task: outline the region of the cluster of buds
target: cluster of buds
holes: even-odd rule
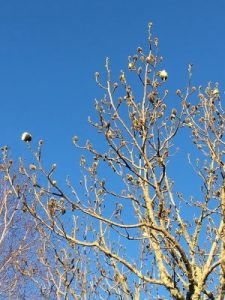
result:
[[[130,56],[129,55],[128,60],[129,60],[128,67],[129,70],[132,71],[136,69],[135,64],[136,63],[138,59],[138,55],[134,55],[133,58],[133,59],[132,61]]]
[[[146,57],[146,61],[149,65],[150,64],[155,62],[155,58],[154,55],[150,54],[150,55]]]
[[[173,107],[171,114],[171,120],[174,120],[177,114],[177,110],[174,108]]]

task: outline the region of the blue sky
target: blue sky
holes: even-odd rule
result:
[[[224,58],[225,48],[224,38],[225,34],[225,4],[223,0],[213,1],[182,1],[178,0],[164,1],[142,0],[144,1],[68,0],[64,1],[54,0],[27,1],[23,0],[0,1],[0,101],[1,105],[0,132],[0,145],[10,145],[12,157],[27,156],[27,151],[20,139],[22,131],[30,131],[34,138],[34,143],[41,139],[45,139],[45,152],[46,160],[50,162],[57,162],[63,174],[71,174],[78,165],[79,152],[75,151],[71,140],[74,134],[79,135],[83,141],[91,137],[97,142],[97,138],[87,122],[88,115],[94,115],[94,99],[103,93],[95,86],[94,71],[104,72],[105,57],[109,55],[114,76],[118,78],[119,70],[127,68],[127,55],[135,53],[137,46],[146,46],[147,25],[150,20],[154,23],[154,33],[159,37],[161,54],[165,57],[163,65],[169,72],[168,85],[173,93],[178,87],[184,88],[187,77],[187,66],[190,62],[194,64],[193,79],[196,85],[206,85],[209,80],[213,82],[219,81],[221,91],[225,91],[225,62]],[[171,92],[171,101],[176,101],[173,97]]]

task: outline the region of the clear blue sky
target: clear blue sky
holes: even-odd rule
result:
[[[37,0],[11,0],[5,1],[1,0],[0,5],[0,101],[1,105],[0,132],[0,145],[10,145],[12,157],[27,156],[27,151],[20,139],[22,131],[30,131],[34,138],[34,142],[41,138],[45,140],[46,156],[50,162],[57,162],[63,173],[68,174],[76,167],[79,153],[75,152],[72,143],[72,135],[77,134],[84,140],[93,136],[93,131],[87,124],[87,115],[94,115],[93,105],[95,97],[99,96],[102,92],[96,87],[93,75],[95,71],[104,72],[105,57],[109,55],[115,77],[123,69],[127,68],[127,55],[134,53],[137,46],[145,46],[147,35],[147,25],[150,20],[154,23],[154,33],[159,37],[161,53],[165,57],[164,66],[169,72],[168,84],[174,91],[179,87],[184,87],[187,74],[187,63],[194,63],[194,83],[206,85],[209,80],[220,82],[220,90],[225,91],[225,61],[224,57],[225,49],[225,4],[223,0],[212,1],[192,0],[186,1],[174,0],[160,1],[144,0],[140,1],[72,0]]]

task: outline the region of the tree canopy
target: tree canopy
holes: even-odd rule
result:
[[[136,299],[168,299],[187,300],[214,299],[223,300],[225,296],[225,198],[224,133],[225,115],[218,85],[210,83],[206,88],[194,86],[192,82],[192,65],[188,65],[188,78],[186,87],[169,93],[167,86],[170,74],[163,65],[163,59],[158,51],[159,39],[152,34],[152,23],[149,22],[147,48],[138,47],[136,53],[128,56],[128,68],[115,76],[107,57],[105,67],[105,73],[95,72],[96,85],[102,90],[102,97],[95,100],[96,115],[88,120],[98,135],[98,143],[94,143],[94,137],[81,146],[78,136],[73,137],[74,146],[81,152],[80,167],[82,178],[79,182],[71,182],[70,177],[66,179],[66,186],[55,179],[57,164],[45,167],[44,141],[40,140],[36,147],[34,138],[30,132],[23,133],[22,140],[32,154],[35,162],[28,162],[21,158],[18,167],[7,157],[7,150],[4,146],[1,167],[2,178],[0,215],[2,230],[0,242],[3,254],[1,266],[3,270],[1,285],[8,284],[8,296],[12,293],[15,272],[24,282],[24,288],[28,283],[45,299]],[[186,162],[199,180],[191,180],[185,174],[176,158],[178,154],[177,145],[182,134],[185,136],[185,143],[194,149],[193,156],[187,153]],[[186,185],[194,186],[197,195],[187,195],[187,188],[184,193],[173,178],[175,172]],[[18,242],[5,245],[6,229],[9,235],[19,229]],[[173,108],[170,99],[171,97],[178,100]],[[16,253],[26,245],[23,256]],[[35,242],[35,249],[30,242],[30,238]]]

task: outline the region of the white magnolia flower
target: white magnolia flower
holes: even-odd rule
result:
[[[167,80],[168,76],[168,72],[167,74],[166,70],[161,70],[163,71],[159,71],[159,73],[158,73],[160,77],[163,81]]]
[[[24,132],[21,137],[21,140],[25,142],[30,142],[32,139],[32,137],[30,133],[26,132]]]

